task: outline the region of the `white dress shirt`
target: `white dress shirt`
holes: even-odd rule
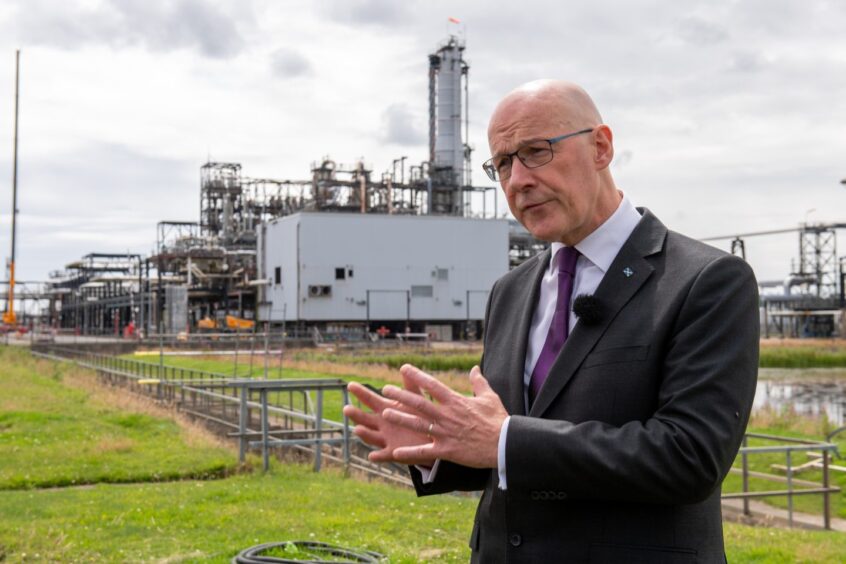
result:
[[[570,333],[574,330],[578,320],[572,309],[573,297],[584,294],[590,295],[595,292],[606,272],[640,220],[641,216],[627,196],[623,193],[623,198],[617,209],[607,220],[575,246],[580,253],[577,263],[570,303],[569,321]],[[543,348],[554,312],[558,291],[558,271],[553,260],[558,250],[564,246],[561,242],[553,242],[551,246],[550,260],[541,282],[538,302],[532,318],[527,345],[523,377],[526,412],[528,412],[528,391],[532,373]],[[505,452],[507,432],[510,416],[504,420],[500,433],[497,458],[500,489],[507,489]]]

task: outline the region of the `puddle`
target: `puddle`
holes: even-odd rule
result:
[[[768,408],[777,410],[791,408],[798,414],[811,417],[821,417],[824,413],[834,426],[846,425],[846,369],[761,369],[752,410]]]

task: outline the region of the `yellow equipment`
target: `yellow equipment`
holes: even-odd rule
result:
[[[213,330],[217,329],[217,322],[213,319],[207,317],[198,321],[197,325],[198,329],[203,330]]]
[[[226,327],[229,329],[238,331],[243,330],[249,330],[253,328],[255,324],[254,321],[235,317],[228,315],[226,317]]]

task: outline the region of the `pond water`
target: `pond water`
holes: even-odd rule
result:
[[[752,411],[764,408],[769,408],[777,410],[792,408],[798,414],[813,417],[822,417],[823,413],[834,426],[846,426],[846,369],[771,369],[761,368],[759,372],[759,378]]]

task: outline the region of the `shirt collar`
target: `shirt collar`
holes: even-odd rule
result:
[[[642,217],[626,194],[621,192],[623,196],[622,200],[613,214],[603,223],[575,246],[582,255],[604,273],[609,269],[612,262]],[[553,268],[554,258],[559,249],[565,246],[562,242],[552,242],[551,247],[550,272]]]

